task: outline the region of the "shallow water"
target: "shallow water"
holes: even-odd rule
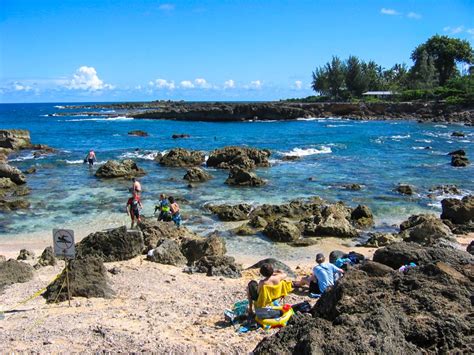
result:
[[[59,150],[57,154],[34,159],[31,152],[24,151],[10,157],[10,163],[23,170],[33,166],[37,167],[37,173],[27,176],[30,193],[31,210],[0,214],[0,238],[10,238],[15,234],[39,231],[91,222],[96,215],[110,212],[112,221],[123,221],[118,213],[125,215],[125,207],[130,183],[118,180],[99,180],[82,160],[89,149],[95,149],[100,164],[109,159],[132,158],[149,173],[142,178],[144,213],[150,215],[161,192],[181,197],[189,202],[181,202],[186,225],[200,232],[205,232],[224,227],[202,209],[204,204],[225,202],[278,203],[299,197],[318,196],[331,201],[341,200],[350,205],[367,204],[375,213],[377,228],[386,228],[407,218],[410,214],[424,212],[440,213],[441,194],[435,199],[428,198],[429,189],[436,185],[456,184],[465,196],[474,190],[473,164],[466,168],[451,168],[448,152],[464,148],[470,156],[474,146],[474,128],[458,125],[422,124],[412,121],[354,121],[338,119],[307,119],[295,121],[230,123],[190,122],[147,120],[132,120],[124,118],[61,116],[46,116],[58,112],[66,112],[53,104],[0,104],[0,128],[21,128],[30,130],[33,142],[51,145]],[[190,190],[182,178],[186,169],[161,167],[152,160],[155,154],[176,147],[203,150],[207,154],[214,149],[229,145],[243,145],[271,149],[272,168],[257,169],[257,174],[268,180],[268,185],[261,188],[232,188],[225,185],[226,171],[208,169],[215,178]],[[229,240],[231,248],[251,251],[253,247],[262,248],[269,243],[257,236],[253,239],[238,237]],[[409,197],[400,195],[392,190],[399,182],[415,185],[418,195]],[[361,192],[342,189],[341,184],[358,183],[363,185]],[[146,130],[150,137],[130,137],[127,133],[132,130]],[[176,133],[190,134],[192,138],[173,140],[170,136]],[[285,155],[297,155],[302,158],[297,161],[282,161]],[[454,130],[464,132],[466,136],[459,138],[450,136]]]

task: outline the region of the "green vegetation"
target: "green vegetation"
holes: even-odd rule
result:
[[[435,35],[422,44],[416,47],[410,56],[414,63],[410,69],[404,64],[395,64],[392,68],[384,69],[373,61],[365,62],[354,55],[343,61],[335,55],[326,65],[317,68],[312,74],[312,88],[321,96],[311,96],[305,99],[288,101],[298,101],[313,102],[333,100],[340,101],[358,101],[366,91],[391,91],[396,94],[390,99],[403,101],[424,100],[443,100],[451,104],[474,104],[474,66],[470,66],[474,61],[474,52],[468,41],[444,36]],[[468,73],[462,76],[457,66],[465,64],[469,65]]]

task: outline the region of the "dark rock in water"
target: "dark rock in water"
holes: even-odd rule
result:
[[[173,134],[172,137],[172,139],[189,138],[192,137],[188,134]]]
[[[0,199],[0,210],[7,211],[12,211],[24,209],[28,209],[30,207],[30,203],[28,201],[19,199],[7,200]]]
[[[21,249],[18,258],[17,256],[17,260],[34,260],[35,256],[35,253],[32,251],[25,249]]]
[[[420,244],[411,242],[399,242],[380,249],[376,250],[373,257],[373,261],[381,263],[396,269],[411,262],[413,262],[419,265],[425,265],[440,261],[453,265],[459,271],[474,262],[474,257],[464,251],[453,249],[438,247],[422,247]]]
[[[282,157],[282,160],[285,161],[293,161],[300,160],[300,157],[298,156],[287,155],[287,156]]]
[[[180,243],[184,239],[195,239],[200,237],[184,227],[176,228],[175,223],[163,222],[158,222],[154,219],[147,218],[143,218],[141,222],[138,227],[142,231],[145,247],[145,252],[146,252],[157,247],[159,243],[163,240],[168,239],[174,240]]]
[[[250,170],[256,167],[269,167],[270,165],[268,159],[271,153],[267,150],[263,150],[255,148],[240,147],[234,146],[230,146],[212,151],[207,161],[207,166],[225,169],[229,169],[236,166],[242,168]]]
[[[155,156],[153,160],[158,163],[160,163],[161,160],[163,156],[162,153],[158,152],[154,154],[156,155]]]
[[[372,212],[368,206],[364,205],[358,205],[351,213],[351,220],[357,225],[363,227],[369,227],[373,225],[374,225],[374,221]]]
[[[455,224],[466,224],[474,221],[474,195],[470,195],[462,198],[462,200],[451,198],[445,199],[441,201],[442,207],[442,211],[441,218],[449,220]]]
[[[445,224],[440,219],[433,215],[425,214],[419,215],[412,215],[408,220],[403,222],[400,226],[401,231],[399,235],[405,240],[414,242],[428,246],[434,245],[443,239],[446,240],[451,240],[453,237],[452,233],[449,227]]]
[[[2,177],[4,178],[0,178],[0,189],[9,189],[14,188],[17,186],[10,178]]]
[[[230,170],[229,176],[226,180],[225,183],[229,185],[236,186],[244,186],[255,187],[262,186],[266,184],[265,180],[258,177],[255,173],[242,169],[238,167],[235,167]]]
[[[466,156],[466,152],[462,149],[458,149],[460,150],[453,151],[447,154],[452,156],[454,155],[465,156]]]
[[[99,167],[95,174],[96,177],[105,178],[116,178],[120,177],[127,178],[142,176],[147,173],[132,160],[126,159],[121,161],[109,160],[103,165]]]
[[[347,184],[341,185],[347,190],[358,191],[362,189],[362,186],[359,184],[354,183],[352,184]]]
[[[399,184],[395,190],[400,193],[406,195],[412,195],[416,192],[415,191],[413,187],[413,186],[406,184]]]
[[[452,155],[451,160],[451,165],[455,167],[464,167],[468,166],[470,162],[466,156],[454,155]]]
[[[296,225],[295,225],[290,221],[286,218],[280,218],[276,220],[269,223],[264,230],[263,233],[273,241],[278,242],[293,242],[301,237],[301,232]]]
[[[111,298],[115,296],[115,292],[111,288],[108,283],[107,269],[105,267],[101,258],[90,256],[81,259],[77,259],[70,261],[68,270],[69,276],[70,292],[72,297],[82,297]],[[66,274],[63,272],[60,277],[48,286],[43,296],[49,304],[57,299],[60,302],[67,300],[67,288],[62,286],[65,281]]]
[[[472,255],[474,255],[474,240],[472,241],[471,241],[469,245],[468,245],[466,250],[468,250],[466,251]]]
[[[471,296],[474,290],[473,284],[468,275],[472,273],[466,265],[456,260],[457,251],[446,249],[445,253],[453,263],[431,261],[427,264],[411,269],[407,273],[391,272],[379,265],[363,264],[360,271],[356,269],[347,272],[332,289],[323,294],[311,311],[312,317],[296,317],[291,325],[281,329],[278,333],[263,339],[254,350],[254,354],[382,354],[459,353],[472,353],[472,343]],[[429,253],[425,249],[417,246],[421,253]]]
[[[22,172],[25,174],[32,174],[36,172],[37,171],[36,167],[31,167]]]
[[[189,167],[198,166],[204,163],[205,157],[203,153],[199,151],[192,151],[181,148],[176,148],[171,150],[162,157],[159,164],[170,167]]]
[[[204,273],[208,276],[221,276],[229,278],[240,278],[241,276],[242,267],[240,264],[236,264],[234,258],[229,256],[205,256],[200,259],[192,266],[185,269],[184,271],[190,273]]]
[[[251,266],[247,269],[260,269],[260,268],[264,263],[268,263],[272,265],[275,271],[276,270],[281,270],[287,274],[288,276],[293,278],[297,276],[296,275],[292,269],[289,266],[278,260],[273,258],[268,258],[263,260],[262,260]]]
[[[146,137],[150,135],[146,132],[141,130],[134,130],[129,132],[128,131],[128,135],[133,136]]]
[[[31,148],[31,143],[30,134],[28,130],[11,129],[12,130],[0,130],[0,148],[5,148],[13,150],[17,150],[22,149]]]
[[[212,179],[212,175],[198,167],[193,167],[189,169],[188,169],[185,175],[184,175],[183,179],[188,181],[191,182],[204,182],[209,180]]]
[[[248,235],[253,235],[257,234],[257,232],[253,227],[246,223],[244,223],[231,231],[237,235],[245,236]]]
[[[181,251],[179,245],[175,240],[165,239],[158,247],[148,252],[147,256],[147,260],[163,264],[173,265],[177,266],[186,264],[187,260]]]
[[[430,192],[434,192],[444,194],[453,194],[457,195],[461,194],[461,192],[456,185],[437,185],[439,186],[435,186],[429,189]]]
[[[225,240],[219,236],[215,231],[213,234],[206,238],[188,239],[183,241],[181,245],[181,250],[187,259],[189,265],[202,258],[205,256],[224,256],[227,250],[226,249]]]
[[[331,236],[345,238],[357,238],[359,234],[349,221],[350,217],[350,210],[340,202],[335,204],[326,206],[319,212],[315,214],[313,222],[305,227],[305,234],[313,236]]]
[[[370,247],[374,247],[376,248],[389,245],[394,243],[400,241],[400,238],[395,237],[392,233],[384,233],[377,232],[373,233],[369,233],[369,238],[364,244],[363,242],[363,246]]]
[[[454,137],[465,137],[465,134],[463,132],[455,131],[453,132],[452,132],[451,136]]]
[[[53,266],[57,264],[56,258],[54,254],[53,249],[51,246],[45,248],[40,257],[37,264],[36,263],[35,268],[37,268],[47,266]]]
[[[33,269],[30,265],[16,260],[11,259],[7,261],[0,261],[0,292],[6,286],[16,283],[23,283],[28,281],[33,278]]]
[[[268,224],[268,222],[263,218],[257,215],[257,216],[252,217],[250,221],[249,220],[249,225],[255,228],[262,229],[264,229]]]
[[[0,165],[0,178],[8,178],[16,184],[21,185],[26,183],[26,179],[25,177],[20,170],[15,167],[3,163],[1,164]]]
[[[145,247],[142,233],[137,230],[128,230],[125,226],[117,228],[111,229],[90,234],[79,242],[76,247],[76,254],[78,258],[83,258],[87,256],[96,256],[101,258],[106,262],[127,260],[142,254]]]
[[[211,205],[207,207],[212,213],[216,214],[221,221],[239,221],[249,219],[248,214],[250,213],[252,206],[248,204],[229,205],[225,204],[223,205],[217,205],[215,206]]]

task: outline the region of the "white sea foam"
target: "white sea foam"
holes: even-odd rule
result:
[[[59,105],[55,105],[54,108],[60,109],[64,109],[65,107],[66,106]]]
[[[326,146],[321,146],[321,148],[320,149],[312,148],[295,148],[288,152],[283,152],[282,155],[287,156],[299,156],[299,157],[312,155],[321,154],[328,154],[332,153],[332,151],[330,147]]]
[[[426,148],[427,147],[415,146],[411,148],[414,150],[425,150]]]
[[[33,154],[27,154],[29,155],[21,156],[17,157],[13,159],[9,159],[10,162],[17,162],[29,160],[34,159],[39,159],[42,157],[35,158]]]
[[[336,125],[332,124],[328,124],[325,126],[329,128],[338,127],[351,127],[354,125],[346,124],[338,124]]]
[[[87,118],[81,119],[83,118],[77,119],[72,119],[61,121],[64,122],[72,122],[91,121],[129,121],[134,119],[130,117],[121,116],[117,116],[119,117],[98,118]],[[84,117],[89,117],[85,115],[84,115]],[[83,116],[78,116],[81,117]]]
[[[438,124],[433,127],[442,128],[447,128],[447,126],[446,125],[442,125]]]
[[[395,140],[406,139],[411,137],[410,134],[406,134],[408,135],[395,135],[390,137],[390,138]]]
[[[429,139],[419,139],[414,141],[416,141],[417,142],[426,143],[430,143],[433,141]]]
[[[298,121],[321,121],[325,119],[323,118],[318,118],[314,117],[304,118],[303,117],[295,119]]]
[[[82,164],[84,163],[84,159],[80,159],[78,160],[65,160],[66,163],[71,165]],[[97,161],[93,163],[95,164],[93,165],[102,165],[106,162],[104,161]]]
[[[127,159],[139,159],[150,160],[154,160],[155,158],[158,154],[158,152],[154,151],[144,151],[146,152],[140,151],[136,151],[132,152],[128,152],[124,153],[120,156],[120,158]]]

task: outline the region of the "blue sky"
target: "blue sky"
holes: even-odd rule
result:
[[[98,1],[76,0],[0,0],[0,102],[50,102],[148,100],[166,99],[203,100],[270,100],[311,95],[311,72],[328,61],[333,54],[345,58],[352,54],[367,60],[374,60],[386,68],[403,61],[411,66],[410,53],[416,46],[437,33],[474,41],[474,0],[451,0],[355,1],[343,0],[314,1],[238,1],[222,0],[186,1],[104,0]]]

